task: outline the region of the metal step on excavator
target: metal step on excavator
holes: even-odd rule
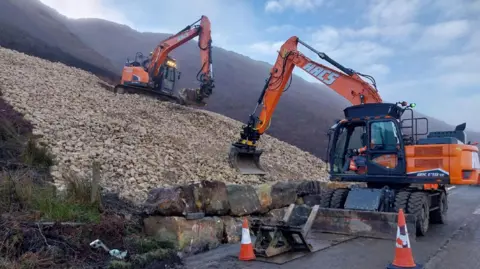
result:
[[[269,127],[271,118],[278,102],[286,87],[295,66],[305,71],[351,102],[353,106],[347,107],[344,111],[344,119],[337,121],[327,132],[329,140],[327,161],[329,168],[330,182],[356,182],[363,186],[348,187],[324,190],[319,196],[319,206],[311,228],[319,232],[387,239],[395,240],[399,208],[404,210],[411,237],[427,235],[430,224],[445,224],[448,205],[447,185],[477,185],[480,181],[480,165],[477,145],[468,141],[465,133],[466,123],[457,126],[454,131],[428,132],[428,118],[414,116],[413,109],[416,105],[405,102],[384,103],[377,90],[374,78],[345,67],[332,59],[326,54],[316,50],[294,35],[283,44],[254,110],[240,135],[240,139],[232,144],[229,154],[230,165],[235,168],[242,174],[264,175],[268,172],[261,166],[260,160],[263,150],[257,148],[257,142]],[[299,42],[334,67],[328,67],[313,61],[297,50]],[[426,132],[418,132],[419,126],[423,122]],[[367,83],[362,77],[367,78],[372,83]],[[275,228],[285,231],[285,226]],[[256,109],[260,109],[259,116]]]

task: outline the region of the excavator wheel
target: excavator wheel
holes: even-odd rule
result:
[[[258,175],[263,175],[267,174],[267,173],[260,164],[260,157],[263,152],[262,150],[258,150],[250,151],[243,148],[232,145],[230,149],[228,160],[231,167],[236,168],[241,174],[245,175],[249,174]]]
[[[442,191],[438,197],[438,209],[431,212],[430,213],[430,223],[435,224],[445,224],[446,220],[446,216],[448,208],[448,203],[447,196],[445,191]]]
[[[408,200],[407,207],[407,213],[414,214],[416,217],[416,232],[417,236],[425,236],[429,228],[429,217],[430,215],[429,198],[427,193],[419,191],[420,192],[412,192]]]
[[[332,197],[336,189],[327,189],[321,193],[320,203],[320,207],[323,208],[330,208],[330,204],[331,204]]]
[[[339,188],[337,189],[336,189],[332,196],[330,203],[330,208],[332,208],[343,209],[348,195],[348,192],[351,191],[347,188]]]

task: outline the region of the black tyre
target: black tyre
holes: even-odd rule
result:
[[[406,214],[408,200],[411,194],[411,192],[407,191],[400,191],[396,194],[395,199],[395,212],[397,212],[398,213],[400,209],[403,209]]]
[[[440,208],[434,211],[430,212],[430,223],[435,224],[445,224],[446,220],[446,216],[448,208],[448,202],[446,193],[443,190],[439,196],[438,207]]]
[[[429,209],[428,194],[423,192],[413,192],[410,196],[407,205],[407,213],[415,214],[416,218],[416,232],[417,236],[425,236],[429,228],[429,218],[430,214]]]
[[[330,208],[332,208],[343,209],[344,207],[345,202],[349,192],[349,189],[345,188],[338,188],[340,189],[336,189],[333,194],[330,203]]]
[[[332,197],[336,189],[327,189],[321,193],[320,203],[320,207],[325,208],[330,208],[330,204],[331,204]]]

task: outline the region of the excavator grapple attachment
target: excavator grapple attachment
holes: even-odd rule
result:
[[[267,173],[260,164],[260,157],[264,150],[252,150],[233,144],[230,149],[229,156],[229,162],[232,167],[237,169],[241,174],[246,175],[250,174],[259,175],[264,175]]]
[[[366,211],[362,211],[342,209],[320,208],[317,213],[316,219],[312,226],[312,229],[321,232],[347,235],[372,238],[392,240],[396,240],[398,213],[390,212]],[[409,235],[412,240],[415,239],[415,224],[416,220],[415,215],[410,214],[406,214],[406,222]]]
[[[192,88],[183,88],[179,90],[179,103],[184,105],[191,106],[202,107],[206,106],[206,101],[205,103],[204,98],[201,94],[199,88],[196,89]]]

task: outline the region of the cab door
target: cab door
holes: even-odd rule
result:
[[[164,76],[162,91],[163,91],[169,94],[173,94],[175,81],[175,69],[170,67],[166,67],[165,69]]]
[[[406,174],[406,163],[404,147],[400,129],[397,121],[393,119],[387,119],[383,120],[374,120],[368,122],[368,136],[369,142],[366,153],[367,159],[367,174],[374,176],[402,176]]]

